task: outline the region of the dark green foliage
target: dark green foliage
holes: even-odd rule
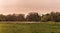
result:
[[[30,12],[29,14],[25,16],[25,14],[11,14],[13,15],[9,14],[11,15],[6,15],[0,14],[0,21],[33,21],[37,22],[40,21],[45,22],[49,21],[60,22],[60,12],[53,12],[45,14],[42,15],[42,16],[36,12]]]
[[[32,13],[28,13],[30,14],[26,16],[26,20],[29,21],[40,21],[40,15],[39,17],[38,13],[34,12],[30,12]]]
[[[25,21],[25,15],[23,14],[18,14],[17,17],[17,21]]]
[[[0,16],[0,21],[6,21],[6,16],[2,14]]]
[[[46,14],[41,16],[41,21],[46,22],[47,21],[51,21],[50,14]]]
[[[48,21],[60,22],[60,12],[52,12],[50,13],[48,15],[48,13],[44,15],[42,15],[41,20],[41,21],[45,21],[43,22]]]
[[[60,22],[60,12],[52,12],[50,13],[51,19],[51,21]]]
[[[7,15],[6,17],[6,21],[15,21],[16,19],[16,15],[14,14],[12,15]]]

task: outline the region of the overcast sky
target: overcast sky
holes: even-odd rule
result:
[[[42,13],[46,14],[44,13],[48,13],[52,11],[60,11],[60,0],[0,0],[0,14],[10,14],[17,13],[17,14],[21,13],[26,14],[30,12],[35,12]]]

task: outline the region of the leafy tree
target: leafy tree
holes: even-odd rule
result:
[[[60,12],[51,12],[50,16],[51,14],[51,20],[57,22],[59,22],[60,20]]]
[[[26,17],[26,20],[29,21],[40,21],[40,15],[37,14],[39,13],[33,12],[29,13]]]
[[[51,21],[50,16],[51,15],[47,13],[47,14],[41,16],[41,21],[46,22],[47,21]]]
[[[6,17],[6,21],[16,21],[16,15],[14,14],[12,15],[7,15]]]
[[[0,21],[5,21],[6,20],[6,16],[2,14],[0,16]]]
[[[24,14],[21,14],[17,15],[17,21],[25,21],[25,15]]]

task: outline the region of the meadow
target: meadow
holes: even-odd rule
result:
[[[7,22],[3,23],[5,22],[0,22],[0,33],[60,33],[60,22],[46,22],[34,23],[15,23],[17,22],[11,23],[7,23],[9,22],[5,23]]]

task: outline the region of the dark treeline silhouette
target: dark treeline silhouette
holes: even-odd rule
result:
[[[49,21],[60,22],[60,12],[53,12],[45,14],[42,14],[42,16],[36,12],[30,12],[28,15],[27,14],[25,18],[25,14],[14,14],[10,15],[12,14],[6,15],[0,14],[0,21],[32,21],[39,22],[37,21],[48,22]]]
[[[33,12],[29,13],[26,17],[26,21],[40,21],[41,20],[41,16],[37,13],[36,12]]]
[[[41,16],[41,21],[45,21],[43,22],[49,21],[60,22],[60,12],[50,12],[52,13],[48,13],[46,14]]]

